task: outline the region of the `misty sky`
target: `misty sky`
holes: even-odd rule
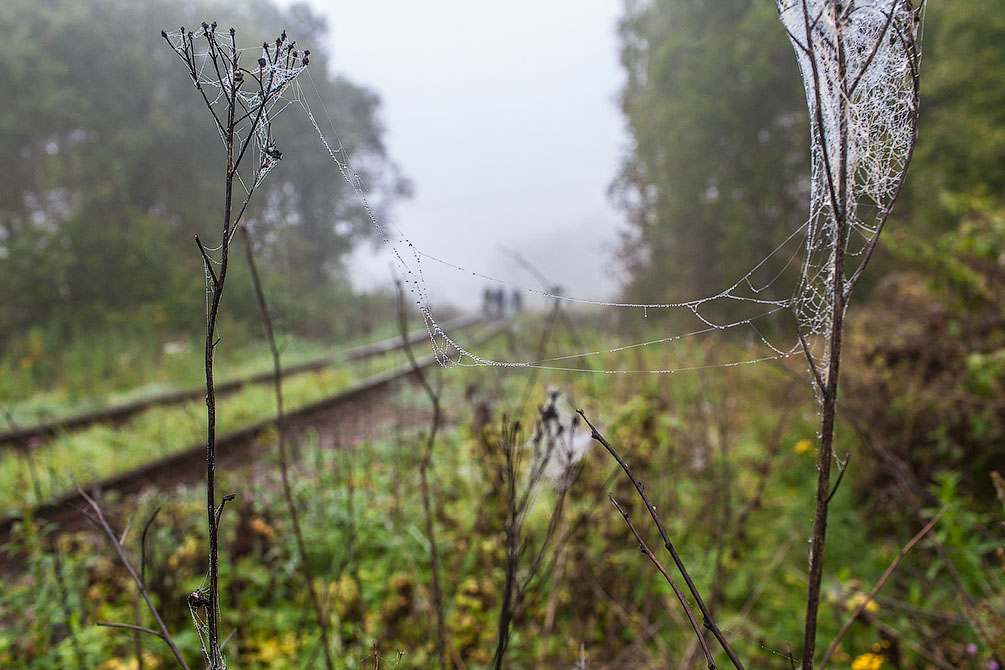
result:
[[[576,297],[607,297],[617,288],[618,274],[614,251],[624,216],[611,205],[607,193],[627,141],[616,99],[622,81],[615,28],[622,4],[616,0],[472,2],[387,0],[309,0],[309,5],[328,19],[334,70],[380,93],[388,151],[414,185],[414,197],[396,206],[391,220],[423,251],[471,270],[535,289],[540,284],[503,251],[516,250]],[[423,267],[434,305],[449,302],[470,307],[478,303],[485,281],[426,261]],[[352,266],[361,286],[390,283],[389,259],[366,248],[353,255]]]

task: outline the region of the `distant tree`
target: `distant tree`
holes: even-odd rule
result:
[[[612,191],[629,214],[630,227],[621,250],[629,278],[627,293],[635,299],[656,300],[669,295],[690,297],[727,286],[752,267],[804,220],[807,208],[808,135],[804,96],[794,58],[772,2],[765,0],[731,0],[724,2],[699,2],[674,0],[628,1],[621,26],[622,60],[628,77],[620,98],[633,144]]]
[[[771,2],[756,0],[701,2],[673,0],[627,0],[622,26],[622,59],[627,75],[621,103],[634,142],[612,191],[631,217],[621,250],[629,279],[625,292],[636,300],[705,293],[728,284],[762,258],[807,215],[808,128],[797,68]],[[1005,4],[997,0],[950,0],[928,4],[923,41],[923,79],[919,137],[906,186],[890,221],[948,230],[958,226],[957,195],[999,198],[1005,191],[1005,61]],[[903,263],[903,254],[878,254],[879,264]],[[893,235],[884,244],[897,243]]]
[[[244,46],[253,48],[285,26],[311,51],[311,74],[304,91],[321,123],[328,124],[313,89],[317,86],[376,208],[385,208],[408,189],[386,154],[377,113],[380,102],[373,93],[329,73],[324,46],[326,25],[301,4],[282,11],[263,0],[234,5],[213,0],[147,0],[132,3],[110,0],[88,2],[9,0],[0,16],[0,85],[5,97],[0,114],[0,262],[0,340],[30,324],[46,323],[75,328],[112,324],[126,319],[177,327],[188,324],[202,302],[201,263],[192,235],[217,224],[220,137],[192,102],[193,86],[160,42],[160,30],[212,19],[236,28]],[[341,278],[341,258],[369,228],[369,221],[347,183],[339,176],[302,111],[294,107],[277,123],[277,140],[289,160],[264,183],[259,206],[247,218],[295,259],[287,280],[317,290]],[[276,258],[263,258],[265,272],[278,269]],[[236,292],[234,307],[252,306],[250,297],[243,304]]]
[[[924,70],[919,139],[903,205],[914,221],[947,230],[960,222],[954,194],[1001,197],[1005,192],[1005,82],[1005,4],[997,0],[948,0],[928,4],[924,40]]]

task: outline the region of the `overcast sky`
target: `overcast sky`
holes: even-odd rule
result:
[[[614,252],[624,216],[611,206],[607,193],[627,141],[616,98],[623,79],[619,64],[616,24],[622,5],[618,0],[515,0],[487,3],[452,0],[364,0],[309,0],[309,5],[328,19],[334,70],[380,93],[388,151],[414,185],[414,197],[393,209],[392,221],[423,251],[476,272],[537,289],[540,285],[502,250],[516,250],[576,297],[603,298],[615,292],[618,279]],[[449,302],[471,307],[480,300],[485,281],[426,261],[423,267],[434,305]],[[351,261],[362,286],[390,282],[389,259],[362,248]]]

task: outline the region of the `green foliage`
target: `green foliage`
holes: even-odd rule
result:
[[[171,391],[198,388],[204,384],[203,335],[157,332],[148,328],[120,330],[101,329],[76,331],[68,341],[60,332],[36,324],[13,339],[0,357],[0,403],[22,427],[68,415]],[[296,328],[286,319],[280,324],[279,337],[285,366],[336,354],[353,345],[397,336],[392,296],[374,295],[340,295],[324,306],[331,310],[363,314],[359,319],[344,319],[328,324],[316,320],[312,325]],[[227,318],[221,327],[222,337],[216,364],[221,382],[271,370],[272,358],[258,322]],[[304,299],[302,309],[321,307],[311,299]],[[322,294],[315,297],[320,302],[333,296]],[[307,336],[297,335],[301,329]]]
[[[1005,92],[1001,84],[1005,71],[1005,5],[995,0],[950,0],[928,4],[923,46],[922,95],[918,145],[907,183],[904,202],[897,206],[907,208],[912,219],[947,229],[956,225],[958,218],[952,206],[944,200],[944,193],[965,193],[980,196],[1000,196],[1005,190]]]
[[[891,231],[898,262],[908,268],[887,278],[876,290],[875,298],[852,322],[847,405],[869,429],[870,437],[907,465],[919,485],[924,487],[946,472],[964,473],[975,494],[987,501],[994,495],[988,473],[1005,459],[1005,420],[1000,399],[1005,396],[1005,254],[1005,212],[995,199],[960,196],[944,199],[960,220],[956,229],[942,234],[923,236],[904,229]],[[885,467],[862,484],[881,483],[885,489],[896,484]]]
[[[458,423],[443,432],[434,452],[432,472],[449,649],[470,668],[486,667],[494,647],[506,556],[499,434],[503,420],[533,421],[533,408],[515,399],[543,399],[545,385],[557,385],[595,420],[643,480],[705,599],[714,601],[717,620],[749,667],[776,667],[788,644],[799,646],[806,586],[806,544],[815,477],[815,409],[806,384],[793,385],[768,365],[669,376],[554,373],[529,385],[527,376],[489,368],[442,376],[443,402]],[[428,560],[417,474],[422,432],[402,427],[428,407],[424,398],[406,390],[380,410],[398,418],[382,429],[369,420],[359,429],[307,434],[291,478],[317,585],[332,606],[335,656],[340,667],[372,667],[371,644],[382,653],[381,667],[394,666],[396,649],[406,652],[400,667],[427,667],[435,660]],[[585,456],[584,469],[567,500],[566,519],[514,632],[508,657],[511,667],[571,665],[583,651],[592,667],[664,667],[667,659],[682,659],[692,639],[678,605],[606,499],[612,491],[654,548],[660,546],[630,485],[596,444]],[[244,667],[305,667],[318,655],[317,636],[274,461],[268,459],[224,474],[221,490],[240,494],[224,515],[223,631],[238,630],[227,652],[232,664]],[[901,668],[925,667],[917,651],[959,659],[958,666],[973,668],[989,659],[988,647],[961,618],[946,573],[927,544],[914,549],[839,649],[836,668],[865,653],[899,654]],[[190,661],[200,654],[183,597],[202,582],[205,569],[202,493],[194,489],[105,502],[119,528],[132,518],[127,550],[138,563],[138,528],[158,505],[164,505],[148,541],[148,584]],[[857,451],[845,481],[832,502],[831,533],[820,644],[826,644],[918,525],[881,534],[860,482],[868,482],[871,468]],[[130,587],[108,553],[83,537],[60,543],[74,597],[74,629],[88,659],[110,670],[126,667],[135,654],[131,634],[94,628],[95,620],[133,621]],[[938,532],[967,584],[979,592],[995,562],[988,537],[975,530],[996,518],[959,477],[942,479],[931,505],[953,504]],[[18,617],[18,627],[0,624],[0,662],[41,669],[53,654],[70,654],[68,644],[43,637],[37,649],[18,646],[30,617]],[[33,602],[28,585],[17,582],[0,603],[0,620],[33,607],[55,622],[62,619],[56,603]],[[529,547],[536,546],[547,527],[554,491],[543,487],[524,524]],[[659,367],[663,352],[651,348],[618,354],[634,365]],[[692,347],[687,355],[713,363],[735,357],[730,349]],[[529,322],[511,347],[537,347],[537,330]],[[150,663],[168,658],[156,639],[143,640]],[[600,349],[601,336],[579,328],[573,338]],[[552,346],[569,347],[572,337],[563,334]],[[998,601],[977,602],[993,614]],[[967,643],[979,644],[978,654],[966,655]],[[40,551],[38,561],[52,561],[51,552]],[[846,439],[839,452],[856,446]]]
[[[329,72],[324,48],[325,24],[300,4],[282,12],[264,0],[244,3],[239,10],[215,0],[123,3],[116,0],[87,2],[10,0],[0,18],[0,80],[6,101],[0,112],[0,154],[10,158],[0,168],[0,340],[4,344],[32,325],[43,324],[66,335],[85,330],[149,327],[188,331],[204,300],[202,262],[192,238],[196,232],[210,240],[218,228],[225,157],[211,119],[177,58],[159,37],[162,29],[213,18],[237,28],[240,44],[252,48],[284,27],[312,52],[307,95],[324,119],[313,91],[316,86],[367,186],[374,207],[386,206],[408,189],[384,151],[375,94]],[[309,287],[330,304],[335,280],[342,279],[341,260],[354,242],[367,234],[371,224],[350,186],[336,172],[302,110],[295,106],[277,122],[276,132],[287,161],[267,179],[244,220],[270,244],[260,263],[267,275],[280,276],[292,296]],[[250,288],[234,293],[231,309],[240,314],[255,314]],[[302,307],[289,313],[288,327],[304,326],[308,316]]]
[[[614,188],[629,213],[631,227],[622,252],[630,277],[629,294],[654,301],[669,294],[703,295],[730,285],[779,244],[806,216],[807,129],[805,100],[792,50],[778,21],[774,3],[764,0],[696,3],[662,0],[631,4],[622,25],[622,60],[628,75],[621,102],[634,142]]]
[[[625,291],[633,297],[658,300],[670,294],[692,297],[728,286],[774,248],[808,213],[808,137],[805,107],[799,73],[772,2],[753,0],[713,3],[655,1],[630,3],[622,27],[622,59],[628,76],[621,101],[634,142],[613,190],[620,195],[632,225],[621,250],[630,281]],[[884,238],[907,222],[946,231],[959,223],[958,213],[947,193],[996,198],[1005,191],[1005,87],[1005,5],[997,0],[955,0],[928,4],[922,45],[921,106],[918,141],[907,180]],[[866,283],[873,284],[878,273],[867,273]],[[876,259],[890,268],[889,258]]]
[[[891,630],[918,633],[942,615],[954,628],[935,654],[958,667],[984,667],[1002,639],[1000,564],[988,541],[1000,543],[999,515],[988,511],[996,493],[990,474],[1005,459],[1002,398],[1005,394],[1005,273],[1005,219],[1002,204],[1005,52],[1005,5],[994,0],[954,0],[929,4],[924,31],[919,137],[905,188],[881,241],[880,272],[866,274],[867,302],[850,311],[839,408],[850,420],[839,433],[852,455],[849,480],[832,505],[831,527],[840,525],[839,540],[828,542],[827,573],[839,576],[825,590],[839,615],[846,613],[897,550],[890,537],[908,538],[941,503],[953,504],[937,531],[976,604],[965,602],[949,615],[941,604],[960,597],[948,566],[929,548],[916,548],[901,568],[916,578],[887,585],[878,613],[866,610],[865,623],[853,626],[837,658],[865,668],[865,652],[903,660],[906,648],[932,652],[932,638],[878,639],[879,620]],[[804,102],[794,92],[799,73],[779,45],[773,67],[739,67],[736,56],[748,41],[767,60],[781,31],[768,18],[770,2],[689,3],[631,2],[622,35],[628,79],[622,100],[635,143],[616,189],[625,196],[633,227],[624,248],[632,297],[656,298],[684,286],[704,295],[724,284],[709,268],[726,268],[727,283],[759,260],[722,246],[763,225],[776,244],[809,198],[798,186],[807,171],[801,152],[806,137],[770,134],[772,152],[763,156],[751,139],[770,117],[733,102],[744,97],[734,74],[750,74],[750,89],[772,103],[805,136]],[[736,175],[738,200],[751,191],[780,208],[773,212],[725,208],[714,162],[722,161],[721,173]],[[792,639],[800,634],[791,616],[767,622],[768,639]],[[813,476],[807,471],[795,479],[779,474],[794,493]],[[777,181],[792,206],[784,208],[764,176]],[[819,642],[824,642],[833,623],[822,619]],[[854,425],[860,441],[846,438]],[[808,489],[788,503],[811,497]],[[741,171],[748,155],[752,169]],[[763,25],[753,19],[764,11]]]
[[[999,198],[943,193],[940,204],[957,225],[945,231],[919,233],[906,228],[889,231],[898,271],[880,281],[872,298],[851,321],[843,405],[863,435],[852,460],[862,463],[853,482],[874,535],[912,532],[920,518],[947,504],[949,508],[934,532],[945,552],[926,561],[914,554],[901,570],[916,570],[924,584],[912,584],[892,601],[902,621],[931,616],[931,602],[958,599],[960,622],[966,624],[971,651],[961,642],[947,645],[943,653],[961,667],[976,667],[1005,641],[1005,622],[1000,615],[1004,595],[995,572],[1001,569],[1000,530],[1001,512],[993,502],[1002,495],[993,483],[994,471],[1005,458],[1005,420],[1000,399],[1005,396],[1005,214]]]
[[[973,97],[963,60],[971,51],[989,78],[1000,69],[1000,2],[959,0],[931,10],[926,71],[933,70],[931,146],[920,145],[914,170],[921,175],[903,210],[945,232],[887,230],[898,264],[852,326],[843,407],[864,426],[861,445],[841,430],[838,453],[852,452],[847,478],[833,499],[819,645],[830,639],[920,523],[904,492],[921,499],[920,517],[951,505],[935,533],[974,603],[960,605],[946,564],[928,542],[919,544],[845,638],[834,665],[884,658],[906,669],[926,667],[930,656],[963,668],[985,667],[1003,638],[1000,533],[989,470],[1002,460],[1005,353],[1005,223],[996,153],[1000,87],[989,84]],[[0,308],[5,324],[35,324],[7,338],[0,391],[13,394],[37,384],[59,386],[37,401],[36,414],[94,388],[120,390],[141,380],[174,380],[179,359],[164,357],[150,377],[140,372],[162,346],[159,336],[133,342],[127,334],[93,357],[85,340],[54,358],[63,340],[43,323],[91,332],[141,319],[174,331],[202,310],[199,262],[189,247],[191,231],[214,225],[213,136],[170,59],[120,38],[122,59],[104,70],[93,61],[122,16],[135,20],[121,35],[141,32],[137,13],[161,11],[113,5],[56,7],[16,0],[21,23],[0,24],[31,59],[0,45],[0,71],[10,78],[13,104],[0,112],[0,147],[33,165],[0,182],[0,274],[7,297]],[[498,430],[505,418],[533,422],[527,399],[541,399],[544,383],[557,384],[598,423],[639,474],[726,635],[751,667],[786,667],[785,648],[801,641],[817,418],[805,382],[796,404],[788,381],[765,365],[672,375],[551,374],[544,380],[487,368],[444,379],[444,403],[457,426],[443,431],[432,463],[449,648],[467,668],[487,665],[494,646],[505,556]],[[636,144],[618,186],[635,219],[625,253],[635,254],[629,293],[662,297],[668,287],[706,292],[746,270],[802,218],[805,109],[792,56],[768,2],[688,3],[666,1],[631,6],[623,29],[628,80],[623,101]],[[369,419],[361,429],[307,436],[292,476],[313,570],[331,610],[338,667],[362,667],[372,648],[405,650],[404,666],[427,667],[434,661],[427,541],[422,529],[417,460],[422,436],[400,427],[426,407],[424,397],[408,393],[381,410],[399,415],[397,432],[381,433]],[[650,541],[654,535],[629,484],[602,450],[593,449],[568,501],[567,523],[515,629],[508,658],[514,667],[570,665],[583,652],[590,667],[660,667],[695,652],[678,606],[606,500],[612,491]],[[132,634],[94,628],[96,620],[134,621],[133,588],[107,551],[96,551],[92,536],[64,539],[54,548],[29,518],[7,551],[23,550],[25,571],[0,589],[0,665],[35,669],[81,665],[117,670],[136,662]],[[275,466],[268,460],[221,475],[222,490],[240,493],[224,515],[223,632],[237,631],[227,655],[240,667],[307,667],[318,658],[318,641]],[[253,213],[267,266],[289,268],[278,303],[291,331],[305,327],[318,309],[299,300],[297,288],[332,275],[362,213],[283,164],[268,201],[289,225],[277,226],[263,212]],[[188,659],[201,656],[184,597],[204,581],[206,541],[200,492],[183,490],[104,502],[117,527],[140,524],[164,504],[148,543],[149,588]],[[41,464],[48,477],[65,463],[93,477],[148,458],[200,426],[186,409],[143,415],[127,433],[85,433],[74,448],[53,447]],[[640,370],[673,368],[677,356],[711,365],[735,358],[735,351],[684,342],[676,348],[621,350],[606,365]],[[340,97],[360,125],[358,141],[381,157],[372,96],[355,88]],[[253,388],[220,408],[224,431],[271,411],[271,397]],[[318,375],[286,386],[291,406],[334,390],[349,378]],[[606,336],[586,327],[551,346],[562,350],[607,349]],[[527,537],[541,538],[554,492],[542,490],[525,522]],[[303,9],[290,10],[288,27],[306,42],[321,36]],[[6,462],[0,468],[0,490],[27,490],[25,473]],[[239,15],[251,25],[275,25],[276,11],[254,3]],[[233,333],[253,304],[246,282],[236,284]],[[77,58],[44,58],[44,48],[61,49],[87,21],[101,25],[65,48]],[[147,637],[142,656],[150,668],[168,664],[162,645]],[[51,80],[64,85],[43,101],[24,94],[25,86]],[[521,360],[538,339],[531,322],[512,356]],[[296,131],[285,145],[306,156],[309,132]],[[182,138],[193,127],[204,141],[160,142],[151,136]],[[183,178],[165,157],[171,153],[192,166]],[[144,84],[159,98],[134,110]],[[136,564],[139,534],[132,530],[126,545]],[[122,101],[87,93],[111,87]],[[147,301],[124,318],[114,308]],[[143,233],[133,247],[124,234],[135,227]],[[232,370],[257,358],[235,355]]]
[[[94,667],[103,657],[103,642],[101,634],[93,627],[83,628],[82,621],[88,584],[87,576],[81,568],[88,560],[82,555],[66,556],[45,537],[45,530],[30,520],[21,525],[18,539],[4,550],[9,551],[21,550],[27,557],[25,571],[15,579],[11,579],[0,592],[0,612],[3,616],[3,631],[0,635],[0,663],[13,668],[16,660],[31,659],[32,668]]]

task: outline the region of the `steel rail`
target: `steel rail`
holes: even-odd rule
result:
[[[151,487],[164,487],[190,481],[201,481],[203,476],[202,466],[205,458],[205,443],[200,443],[125,471],[84,484],[83,488],[95,498],[110,490],[122,495],[133,494]],[[406,380],[415,373],[410,363],[373,376],[354,387],[313,403],[287,411],[285,415],[290,430],[304,429],[321,421],[338,422],[325,415],[354,403],[366,400],[395,383]],[[79,510],[84,508],[84,500],[75,492],[67,492],[35,507],[30,516],[34,521],[54,525],[54,533],[78,530],[85,526],[85,519]],[[257,438],[275,425],[276,417],[272,417],[217,438],[218,458],[224,462],[246,461],[246,457],[258,447]],[[508,328],[511,321],[497,321],[471,339],[473,345],[484,343]],[[0,547],[8,542],[14,525],[22,519],[21,513],[0,517]],[[422,369],[438,363],[436,357],[428,355],[416,361]]]
[[[120,422],[148,408],[176,404],[201,398],[205,395],[205,386],[166,393],[95,410],[55,419],[50,421],[0,433],[0,447],[13,448],[34,448],[46,439],[50,439],[62,433],[99,423]],[[336,364],[380,355],[394,351],[403,347],[402,339],[399,335],[377,342],[360,345],[335,354],[322,357],[286,367],[283,374],[284,378],[326,368]],[[272,382],[274,372],[270,370],[249,376],[217,384],[215,389],[218,396],[235,392],[248,385]],[[484,317],[477,315],[460,318],[443,325],[443,329],[448,332],[466,329],[483,322]],[[409,333],[409,344],[416,344],[428,338],[428,331],[421,329]]]

